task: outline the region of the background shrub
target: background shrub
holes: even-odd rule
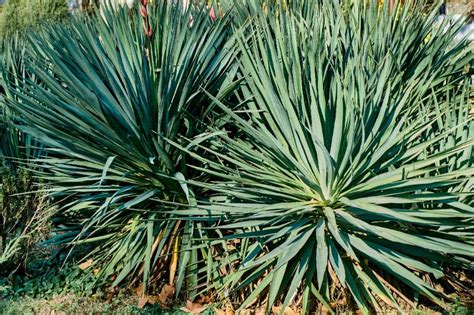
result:
[[[9,85],[18,85],[27,80],[38,83],[26,70],[24,66],[24,53],[27,48],[27,44],[23,37],[16,33],[3,38],[0,43],[0,167],[1,182],[0,183],[0,274],[5,274],[25,268],[28,257],[38,241],[45,237],[48,224],[46,217],[47,203],[43,193],[38,192],[40,185],[36,182],[33,174],[36,168],[31,160],[39,157],[42,153],[41,145],[30,136],[20,131],[15,125],[18,121],[16,116],[5,105],[6,101],[14,97],[9,91]]]
[[[66,0],[10,0],[2,7],[2,11],[0,14],[0,38],[2,38],[9,34],[17,31],[24,32],[29,29],[34,29],[40,27],[38,26],[47,21],[60,21],[66,17],[68,13],[68,10]]]

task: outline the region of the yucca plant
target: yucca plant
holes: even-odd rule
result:
[[[194,176],[186,166],[187,160],[182,151],[167,143],[165,138],[180,142],[181,137],[196,138],[212,120],[213,105],[207,93],[221,100],[233,87],[227,83],[227,70],[232,56],[226,50],[228,20],[211,21],[207,11],[185,11],[177,4],[165,1],[147,7],[113,10],[105,8],[101,16],[81,17],[65,26],[57,26],[44,30],[42,36],[30,37],[35,49],[29,54],[28,70],[41,80],[41,86],[27,83],[11,89],[20,100],[9,102],[10,107],[21,115],[25,131],[37,138],[47,147],[48,157],[37,161],[45,169],[39,176],[52,184],[51,194],[58,200],[65,197],[54,221],[63,229],[56,240],[74,245],[87,243],[92,249],[86,258],[100,281],[114,280],[112,284],[116,285],[127,279],[150,285],[150,278],[164,280],[179,288],[185,283],[194,284],[198,275],[184,276],[185,272],[196,264],[198,257],[196,252],[176,269],[178,253],[190,245],[190,239],[199,229],[192,222],[184,223],[173,218],[168,211],[195,203],[193,191],[188,188],[185,179],[189,176]]]
[[[187,150],[198,162],[191,167],[213,177],[210,182],[188,180],[194,186],[207,189],[211,197],[192,211],[181,210],[176,212],[184,217],[192,215],[198,220],[215,220],[215,228],[226,240],[237,239],[215,264],[221,274],[217,284],[232,300],[244,296],[239,305],[243,308],[259,300],[266,303],[268,312],[275,303],[281,303],[281,311],[290,303],[300,306],[305,313],[312,309],[315,299],[331,310],[331,302],[354,300],[362,313],[415,306],[421,295],[445,308],[444,294],[432,284],[446,276],[445,267],[472,270],[474,251],[472,234],[461,231],[471,226],[474,213],[472,205],[473,152],[474,137],[469,109],[469,65],[473,57],[465,41],[453,41],[460,26],[434,28],[435,11],[428,16],[421,14],[417,4],[406,4],[391,11],[386,3],[381,9],[376,1],[355,3],[346,10],[339,10],[346,2],[314,3],[315,14],[308,16],[295,9],[286,14],[259,16],[239,37],[241,57],[239,61],[244,78],[241,96],[244,101],[237,111],[215,100],[232,118],[227,128],[197,151]]]

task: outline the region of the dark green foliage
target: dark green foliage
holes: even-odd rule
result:
[[[18,297],[25,295],[36,298],[49,297],[56,295],[72,293],[79,295],[89,295],[94,293],[94,281],[93,276],[85,272],[75,265],[71,264],[60,268],[61,262],[57,260],[50,261],[52,262],[43,261],[36,267],[30,267],[30,273],[34,276],[18,275],[14,275],[3,278],[0,282],[0,295],[4,298]]]

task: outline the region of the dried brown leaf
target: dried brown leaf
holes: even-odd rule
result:
[[[201,295],[196,301],[196,303],[201,304],[207,304],[211,303],[214,299],[214,297],[212,293],[208,294],[210,295]]]
[[[226,313],[224,314],[229,315],[234,315],[234,310],[231,304],[229,303],[228,302],[225,306],[225,311]]]
[[[84,270],[90,267],[93,263],[93,259],[88,259],[88,260],[78,265],[80,269]]]
[[[138,296],[143,296],[145,292],[144,290],[144,286],[143,283],[140,283],[138,286],[133,289],[134,293]]]
[[[193,303],[193,302],[188,300],[185,307],[179,309],[187,313],[191,313],[191,314],[195,315],[199,314],[206,309],[206,307],[198,303]]]
[[[216,315],[234,315],[234,310],[231,304],[230,303],[226,303],[224,306],[224,309],[216,309],[215,312]],[[242,313],[239,314],[242,315]]]
[[[145,296],[142,296],[139,300],[137,307],[138,309],[142,309],[148,304],[149,300],[148,296],[144,295]]]
[[[297,315],[298,313],[293,310],[293,309],[288,306],[286,306],[284,311],[283,312],[284,315]],[[275,314],[281,314],[282,308],[281,306],[273,306],[272,308],[272,312]]]
[[[175,292],[176,291],[174,286],[167,284],[165,284],[162,288],[160,294],[158,295],[158,299],[160,304],[166,305],[170,299],[174,296]]]

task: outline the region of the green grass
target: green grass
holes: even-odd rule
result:
[[[71,294],[59,295],[48,298],[39,298],[25,297],[14,299],[0,301],[0,314],[4,315],[23,314],[27,315],[32,314],[60,314],[64,313],[69,314],[174,314],[188,314],[178,308],[170,310],[165,310],[156,305],[148,306],[141,309],[136,306],[138,301],[137,297],[132,297],[124,295],[118,296],[109,301],[105,300],[99,296],[83,297]],[[450,314],[459,315],[465,315],[472,314],[473,309],[459,304],[454,307]],[[414,315],[441,314],[437,312],[425,309],[415,310],[409,312],[410,315]],[[218,314],[211,307],[200,313],[201,315]],[[396,313],[386,313],[390,315]]]
[[[0,308],[4,314],[36,314],[40,312],[45,314],[49,314],[55,312],[79,313],[83,314],[96,313],[108,313],[112,312],[117,313],[134,313],[138,314],[145,313],[146,310],[140,310],[136,307],[136,303],[135,299],[131,298],[115,299],[109,302],[107,301],[103,301],[96,297],[87,298],[76,296],[72,294],[62,295],[47,298],[37,298],[25,297],[16,299],[0,301]]]
[[[154,305],[147,305],[142,308],[138,308],[139,299],[137,296],[129,295],[122,293],[115,295],[112,299],[108,299],[106,293],[96,294],[86,297],[79,294],[69,293],[40,298],[30,296],[26,296],[15,298],[11,298],[3,300],[0,298],[0,315],[26,314],[60,314],[64,313],[71,314],[177,314],[188,314],[181,310],[179,305],[171,309],[163,309],[158,304]],[[199,314],[203,315],[214,314],[215,312],[213,306],[209,306]]]
[[[137,299],[125,296],[108,301],[95,297],[86,298],[73,295],[69,295],[61,295],[46,299],[45,298],[39,299],[28,297],[12,300],[4,301],[0,301],[0,314],[5,315],[22,314],[26,315],[33,314],[60,314],[64,313],[71,314],[177,314],[187,314],[179,309],[169,310],[165,310],[156,305],[146,307],[141,309],[136,306]],[[199,313],[204,315],[215,313],[212,311],[206,311]]]

